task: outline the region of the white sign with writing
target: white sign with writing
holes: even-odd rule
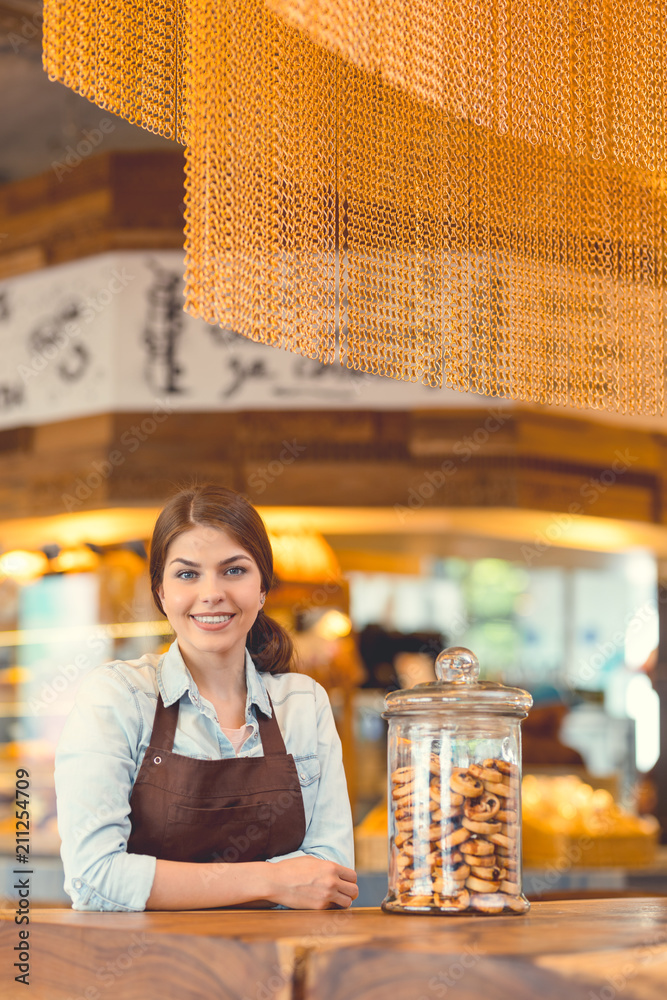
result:
[[[484,397],[407,383],[352,371],[337,364],[324,365],[286,351],[262,345],[187,315],[183,310],[183,258],[179,250],[107,253],[0,282],[0,427],[31,425],[109,411],[152,409],[157,403],[167,402],[172,409],[189,411],[302,408],[383,409],[439,408],[483,405]],[[508,400],[494,400],[494,405],[508,405]]]

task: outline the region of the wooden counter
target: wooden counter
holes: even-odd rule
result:
[[[376,909],[315,912],[206,911],[167,913],[81,913],[68,910],[33,910],[30,915],[30,992],[13,982],[12,951],[19,939],[13,911],[0,911],[0,944],[3,996],[28,996],[33,1000],[328,1000],[429,1000],[452,995],[458,1000],[534,1000],[538,998],[577,1000],[663,1000],[667,994],[667,897],[535,903],[526,917],[411,917],[386,915]]]

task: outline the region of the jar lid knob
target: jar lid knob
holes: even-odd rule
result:
[[[475,684],[478,680],[480,668],[478,659],[472,651],[463,647],[449,647],[441,652],[438,656],[435,663],[435,670],[438,680],[452,683],[465,684]]]

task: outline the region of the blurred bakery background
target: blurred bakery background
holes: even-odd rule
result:
[[[0,624],[0,853],[3,894],[8,896],[16,835],[13,802],[17,767],[31,772],[31,857],[40,875],[34,882],[33,905],[64,903],[53,785],[53,748],[82,676],[111,657],[131,658],[167,647],[170,632],[150,601],[146,546],[163,497],[189,478],[221,482],[247,494],[266,519],[276,554],[276,582],[266,608],[293,631],[300,668],[316,677],[329,691],[341,735],[355,820],[362,904],[379,904],[386,887],[386,726],[381,713],[386,692],[431,679],[436,653],[450,644],[473,648],[487,678],[528,688],[536,704],[524,727],[524,883],[528,894],[667,888],[667,650],[665,621],[667,566],[667,420],[533,405],[394,382],[277,352],[186,316],[182,311],[183,160],[178,146],[134,128],[45,79],[39,57],[39,3],[0,1]]]

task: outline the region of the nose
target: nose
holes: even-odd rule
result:
[[[225,599],[224,587],[218,575],[202,575],[199,598],[204,603],[214,605]]]

